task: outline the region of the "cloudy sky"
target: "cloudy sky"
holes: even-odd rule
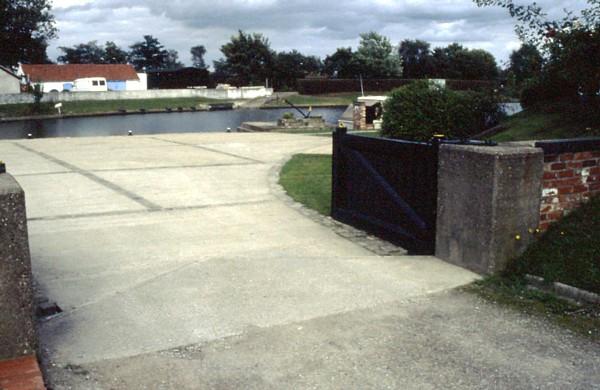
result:
[[[53,0],[53,10],[59,31],[59,38],[51,43],[48,55],[54,60],[60,53],[57,46],[68,46],[93,40],[103,43],[108,40],[115,41],[119,46],[127,47],[147,34],[154,35],[169,49],[176,49],[182,62],[190,64],[189,47],[203,43],[207,49],[206,59],[210,63],[221,56],[219,49],[238,29],[265,34],[269,38],[272,48],[278,51],[296,49],[304,53],[324,57],[339,47],[357,47],[359,33],[373,30],[389,37],[395,45],[404,39],[422,39],[432,43],[434,47],[457,42],[471,48],[482,48],[490,51],[503,63],[511,51],[520,45],[513,28],[514,22],[504,9],[493,7],[478,8],[471,0],[359,0],[334,1],[328,0],[110,0]],[[537,0],[551,16],[561,17],[564,8],[579,10],[585,5],[585,0]],[[516,0],[516,3],[530,4],[529,0]]]

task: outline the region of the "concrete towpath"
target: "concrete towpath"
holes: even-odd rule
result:
[[[347,388],[592,388],[600,383],[597,346],[550,325],[489,304],[452,288],[474,281],[476,275],[431,257],[381,256],[305,216],[293,202],[285,199],[276,183],[277,166],[296,152],[330,152],[330,138],[279,134],[204,133],[148,136],[0,141],[0,155],[26,192],[33,268],[42,293],[65,311],[41,324],[40,332],[49,387],[56,389]]]

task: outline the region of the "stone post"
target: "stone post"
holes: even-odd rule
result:
[[[37,337],[35,327],[31,269],[24,193],[22,189],[12,176],[6,173],[0,173],[0,360],[35,354],[37,350]]]
[[[525,146],[499,146],[493,147],[458,145],[441,145],[439,156],[438,189],[438,207],[436,241],[436,256],[449,262],[483,274],[492,274],[503,270],[510,259],[519,255],[534,238],[535,230],[539,224],[540,193],[542,188],[543,154],[542,149]]]

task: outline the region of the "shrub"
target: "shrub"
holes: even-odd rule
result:
[[[497,99],[491,94],[479,93],[471,91],[460,92],[437,86],[426,81],[417,81],[407,86],[394,90],[389,96],[384,106],[382,133],[386,137],[420,141],[427,141],[435,134],[440,133],[451,138],[467,138],[484,130],[498,121],[501,112]]]
[[[543,75],[526,81],[524,84],[521,94],[521,103],[524,109],[534,106],[546,103],[564,100],[574,100],[578,96],[574,93],[577,91],[577,87],[563,78],[556,75]]]

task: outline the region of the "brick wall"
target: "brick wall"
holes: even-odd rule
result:
[[[540,211],[540,230],[546,230],[551,223],[556,221],[564,216],[594,195],[600,195],[600,140],[568,141],[553,141],[537,143],[536,146],[541,147],[545,151],[544,162],[543,185],[542,199]]]

